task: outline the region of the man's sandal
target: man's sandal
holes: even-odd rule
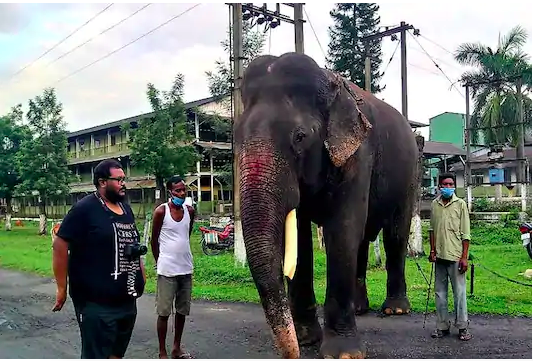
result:
[[[463,329],[459,330],[459,339],[463,341],[467,341],[471,339],[472,338],[472,334],[469,333],[467,329]]]
[[[431,335],[432,338],[441,338],[450,334],[450,330],[444,330],[436,329]]]

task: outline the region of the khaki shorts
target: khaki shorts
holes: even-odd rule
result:
[[[156,311],[159,316],[168,317],[171,313],[173,300],[175,307],[176,313],[186,316],[188,316],[190,312],[192,285],[192,277],[191,273],[186,275],[180,275],[171,277],[167,277],[162,275],[158,275],[157,280],[156,305]]]

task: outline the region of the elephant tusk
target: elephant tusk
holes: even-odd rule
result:
[[[285,223],[285,243],[284,266],[284,275],[288,277],[292,280],[296,271],[297,259],[298,236],[297,223],[296,209],[294,209],[288,213]]]

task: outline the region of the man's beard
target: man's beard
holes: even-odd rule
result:
[[[106,199],[112,203],[116,203],[121,202],[125,199],[125,195],[123,196],[118,193],[106,188],[105,193],[105,195]],[[120,189],[123,190],[125,190],[125,188]]]

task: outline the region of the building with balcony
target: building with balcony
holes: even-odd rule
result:
[[[68,167],[78,178],[77,182],[70,184],[70,196],[48,201],[47,214],[52,217],[62,218],[73,204],[95,189],[92,181],[94,168],[102,160],[112,158],[119,160],[123,166],[128,180],[126,185],[128,189],[127,197],[137,217],[143,217],[146,212],[152,210],[155,202],[155,176],[146,173],[143,169],[133,165],[130,159],[130,151],[128,147],[129,131],[124,131],[122,127],[129,122],[131,129],[135,129],[139,120],[152,116],[153,112],[136,116],[68,133]],[[189,189],[189,195],[195,200],[199,214],[231,213],[232,187],[225,183],[220,176],[221,168],[232,160],[232,148],[231,139],[216,133],[208,123],[199,121],[195,108],[206,115],[215,114],[226,120],[232,118],[224,99],[207,98],[185,104],[188,119],[187,132],[194,137],[194,144],[202,157],[185,177],[185,182]],[[29,217],[38,216],[37,195],[14,200],[16,217]]]
[[[148,113],[68,133],[68,165],[73,174],[77,175],[78,181],[70,185],[70,197],[61,197],[55,200],[48,200],[47,213],[51,218],[62,218],[74,203],[95,189],[92,180],[94,167],[104,159],[115,158],[122,163],[127,177],[128,199],[137,217],[142,218],[147,212],[152,210],[155,202],[155,177],[132,164],[128,147],[129,132],[122,129],[125,124],[130,124],[131,129],[136,129],[138,121],[144,118],[151,117],[153,113]],[[227,106],[227,98],[206,98],[185,104],[188,118],[187,130],[194,138],[194,143],[202,157],[184,178],[189,190],[189,195],[195,200],[199,215],[222,214],[232,214],[233,187],[226,183],[221,175],[223,167],[232,161],[232,148],[231,139],[216,132],[209,122],[200,121],[195,109],[206,115],[214,114],[227,120],[232,117]],[[16,199],[14,212],[17,217],[38,217],[37,196]],[[425,142],[424,153],[434,154],[435,142]],[[412,128],[425,127],[429,124],[409,121]]]

